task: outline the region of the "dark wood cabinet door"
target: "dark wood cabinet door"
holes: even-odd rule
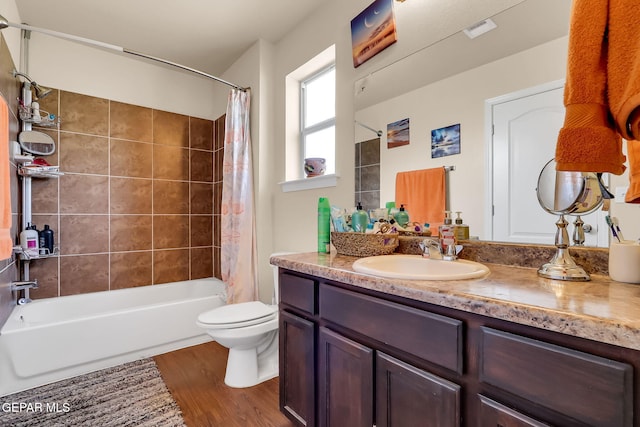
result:
[[[371,427],[373,423],[373,350],[321,326],[319,330],[318,349],[319,353],[318,386],[319,394],[318,417],[319,425],[323,427]]]
[[[535,420],[482,395],[479,395],[480,403],[480,413],[477,420],[477,427],[549,427],[549,425]]]
[[[421,426],[430,427],[456,427],[460,425],[460,401],[461,389],[458,385],[408,364],[378,351],[376,358],[376,427],[387,427]]]
[[[315,342],[314,323],[289,313],[282,311],[280,315],[280,381],[280,409],[288,418],[298,425],[303,426],[315,426],[315,384],[314,379],[315,357]]]

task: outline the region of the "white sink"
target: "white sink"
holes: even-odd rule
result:
[[[353,262],[353,269],[358,272],[389,278],[416,280],[455,280],[481,278],[490,272],[489,268],[482,264],[476,262],[465,260],[448,261],[425,258],[419,255],[383,255],[363,258]]]

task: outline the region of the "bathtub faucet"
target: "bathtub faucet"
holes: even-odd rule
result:
[[[11,290],[18,292],[23,291],[23,297],[18,299],[17,302],[18,305],[23,305],[32,301],[29,294],[30,289],[38,289],[38,284],[36,279],[31,281],[17,281],[11,282]]]

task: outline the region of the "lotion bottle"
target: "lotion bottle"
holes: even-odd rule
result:
[[[456,210],[457,217],[455,220],[455,224],[454,228],[455,236],[456,240],[469,240],[469,226],[463,223],[461,216],[461,212]]]
[[[455,245],[455,237],[454,228],[452,224],[451,213],[450,211],[445,211],[444,224],[439,226],[439,234],[440,242],[442,249],[443,253],[446,253],[449,245]]]
[[[364,233],[366,232],[369,221],[369,217],[366,211],[364,211],[359,201],[356,210],[352,215],[351,220],[352,227],[354,231]]]
[[[39,253],[39,235],[35,225],[28,224],[27,228],[20,233],[20,244],[24,254],[28,257],[38,257]]]
[[[401,208],[400,206],[399,212],[396,213],[394,218],[399,225],[404,228],[409,222],[409,216],[405,209],[403,204],[401,204]]]

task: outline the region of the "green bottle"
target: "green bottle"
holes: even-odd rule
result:
[[[317,228],[318,250],[319,253],[330,253],[330,224],[331,210],[328,198],[320,197],[318,202],[317,215]]]
[[[358,202],[357,209],[352,215],[351,220],[352,227],[354,231],[358,232],[365,233],[369,222],[369,217],[366,211],[364,211],[362,207],[360,202]]]
[[[409,216],[407,212],[406,212],[403,204],[402,203],[398,213],[396,213],[395,218],[394,218],[398,224],[402,227],[404,227],[408,224],[409,220]]]

